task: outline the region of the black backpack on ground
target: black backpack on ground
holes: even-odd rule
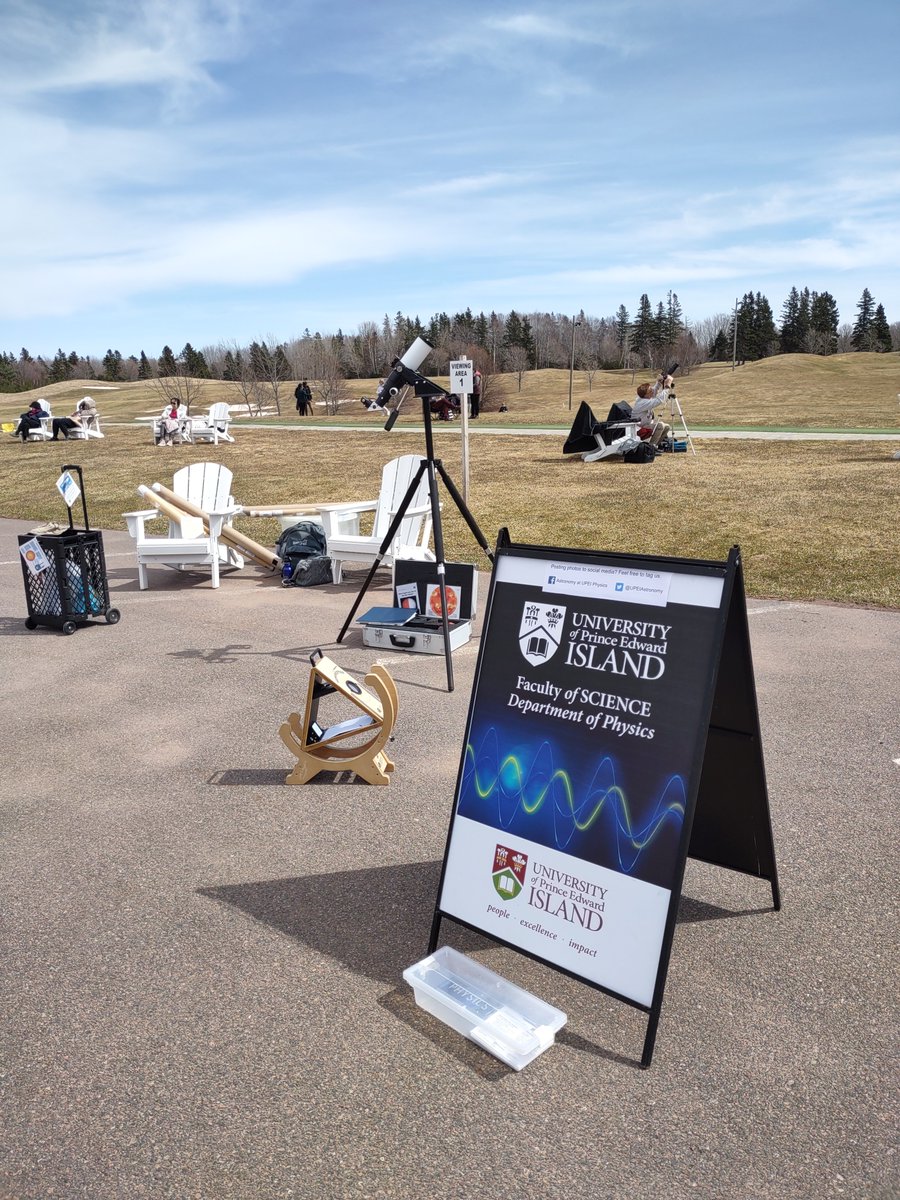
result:
[[[656,456],[656,451],[649,441],[643,441],[633,449],[624,453],[623,458],[626,463],[654,463]]]
[[[311,586],[332,582],[331,561],[326,554],[326,540],[323,528],[317,521],[301,520],[282,533],[276,545],[276,552],[283,562],[291,565],[290,578],[283,578],[283,582],[295,586]]]

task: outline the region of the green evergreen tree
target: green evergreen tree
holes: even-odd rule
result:
[[[876,307],[872,322],[872,335],[873,349],[878,353],[891,352],[892,348],[892,340],[890,328],[883,305],[879,303]]]
[[[254,377],[258,380],[265,380],[269,376],[271,360],[267,346],[254,341],[250,347],[250,366]],[[320,335],[316,333],[314,341],[322,342]]]
[[[780,337],[780,348],[783,353],[799,353],[802,349],[802,338],[799,330],[800,296],[798,290],[794,285],[782,307]]]
[[[677,293],[669,291],[667,297],[664,344],[674,349],[685,329],[682,308]]]
[[[175,376],[177,373],[177,363],[172,349],[167,345],[165,345],[158,360],[157,374],[159,378],[166,378]]]
[[[733,316],[730,325],[728,339],[730,354],[734,354],[738,362],[743,362],[753,358],[753,330],[755,314],[755,305],[753,293],[749,292],[743,296],[737,308],[736,316]]]
[[[473,339],[476,345],[485,350],[489,349],[489,332],[490,326],[487,318],[482,310],[476,319],[473,334]]]
[[[652,361],[652,354],[656,329],[656,325],[648,295],[646,293],[641,295],[638,311],[634,322],[632,326],[629,341],[629,349],[638,355],[643,366],[648,366]]]
[[[620,304],[615,317],[615,337],[616,343],[620,350],[624,351],[628,343],[629,331],[629,315],[625,306]]]
[[[108,349],[102,361],[103,369],[102,378],[110,382],[115,382],[121,380],[121,371],[122,357],[121,353],[117,350]]]
[[[800,299],[797,322],[798,350],[802,352],[807,349],[807,341],[810,330],[811,310],[812,299],[809,287],[805,287],[800,294]]]
[[[3,352],[0,356],[0,392],[11,393],[22,390],[23,386],[18,372],[16,359],[12,354]]]
[[[711,343],[708,349],[708,356],[711,361],[728,361],[731,357],[732,349],[728,335],[724,329],[720,329]]]
[[[56,354],[49,369],[48,378],[50,382],[64,382],[70,378],[71,370],[68,359],[61,347]]]
[[[138,380],[146,380],[152,378],[152,370],[151,365],[143,349],[140,354],[138,373]]]
[[[239,377],[236,372],[236,365],[234,355],[230,349],[225,352],[223,364],[222,378],[226,381],[235,382]]]
[[[667,334],[666,313],[662,302],[660,301],[657,306],[653,324],[653,346],[655,351],[658,351],[667,344]]]
[[[770,303],[766,297],[757,291],[755,298],[752,338],[754,358],[764,358],[772,355],[776,350],[778,336]]]
[[[211,374],[203,352],[194,349],[188,341],[184,347],[179,357],[186,375],[192,378],[205,379],[211,378]]]
[[[810,333],[816,354],[831,355],[837,351],[839,314],[836,302],[830,293],[824,292],[820,294],[814,293],[810,308]]]
[[[872,328],[875,308],[873,296],[866,287],[857,306],[857,316],[851,336],[851,345],[855,351],[868,351],[874,349],[874,337]]]

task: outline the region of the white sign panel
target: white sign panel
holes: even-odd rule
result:
[[[441,910],[526,951],[649,1007],[652,1000],[670,895],[670,891],[466,818],[457,817],[449,850]]]
[[[449,390],[451,394],[468,396],[472,394],[474,377],[472,360],[465,359],[451,361],[449,365],[450,379],[450,385]]]

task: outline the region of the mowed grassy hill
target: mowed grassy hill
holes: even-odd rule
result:
[[[516,541],[723,561],[736,543],[742,551],[749,594],[758,597],[839,602],[900,609],[900,462],[892,458],[900,446],[900,355],[776,358],[737,369],[705,366],[679,381],[678,392],[690,426],[895,431],[892,442],[697,439],[697,454],[666,454],[645,467],[618,460],[589,464],[560,452],[570,421],[567,371],[543,371],[524,376],[520,393],[513,377],[500,380],[509,413],[486,412],[477,428],[497,426],[499,431],[470,438],[469,506],[490,543],[504,525]],[[23,445],[5,434],[0,441],[0,516],[35,522],[66,519],[55,482],[64,461],[83,466],[91,525],[104,529],[125,529],[123,512],[144,506],[136,486],[171,482],[172,473],[185,463],[213,459],[234,472],[234,496],[244,506],[355,501],[376,497],[383,463],[397,455],[424,452],[419,405],[410,399],[392,433],[385,433],[381,416],[367,416],[356,398],[325,428],[294,413],[293,384],[285,386],[282,418],[238,418],[233,444],[154,447],[148,426],[133,419],[160,412],[162,397],[147,383],[121,385],[110,391],[80,381],[44,390],[55,412],[66,413],[84,393],[95,395],[108,435],[98,440]],[[590,393],[585,378],[576,374],[572,409],[584,397],[601,417],[611,402],[633,396],[631,373],[597,373]],[[447,558],[488,564],[449,498],[443,495],[443,526]],[[437,452],[462,487],[460,422],[435,424]],[[238,527],[264,545],[274,545],[279,532],[275,520],[238,518]],[[206,382],[196,407],[235,398],[228,384]],[[25,409],[22,393],[0,399],[4,422]],[[551,433],[511,437],[515,427],[549,425]],[[354,396],[373,393],[375,380],[351,383]],[[131,567],[116,565],[130,579]]]
[[[900,354],[842,354],[827,358],[808,355],[787,355],[745,364],[732,371],[730,364],[706,364],[676,378],[676,392],[690,427],[704,428],[727,427],[754,429],[781,428],[891,431],[900,427]],[[490,397],[483,408],[491,423],[501,426],[532,425],[566,426],[570,423],[568,370],[543,370],[525,373],[520,383],[515,375],[496,375],[489,381]],[[162,406],[161,381],[110,384],[81,380],[53,385],[28,393],[0,394],[0,418],[6,422],[23,412],[32,396],[45,396],[57,416],[71,411],[82,395],[92,394],[106,420],[121,421],[157,413]],[[613,402],[633,399],[637,383],[654,379],[654,372],[597,371],[591,381],[584,372],[573,373],[572,415],[582,400],[586,400],[601,420]],[[315,417],[341,424],[369,420],[359,403],[359,397],[374,395],[378,379],[347,380],[348,400],[337,417],[326,416],[323,405],[316,404]],[[193,408],[199,411],[222,399],[231,404],[237,421],[249,414],[236,385],[216,380],[197,382],[198,396]],[[296,420],[293,393],[296,380],[281,385],[281,416]],[[271,406],[266,417],[253,417],[253,423],[272,423],[279,419]],[[406,401],[404,416],[415,416],[417,401]],[[508,413],[496,412],[501,402],[508,406]],[[430,376],[446,387],[447,377]]]

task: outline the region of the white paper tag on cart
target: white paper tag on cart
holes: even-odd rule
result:
[[[57,487],[70,510],[78,498],[81,494],[81,490],[72,475],[68,472],[64,472],[55,483]]]
[[[33,538],[19,546],[19,551],[30,573],[36,575],[49,568],[50,561],[40,545],[37,538]]]

